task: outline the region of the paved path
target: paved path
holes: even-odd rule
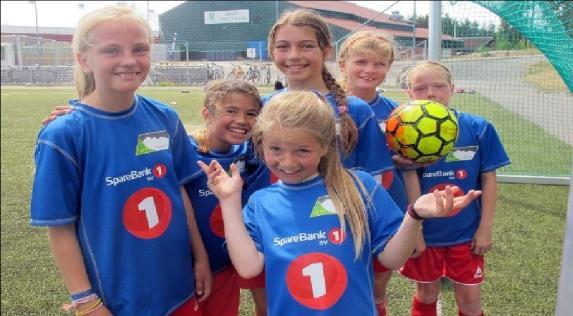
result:
[[[456,86],[471,89],[517,114],[540,127],[550,134],[573,146],[573,95],[569,93],[545,93],[523,80],[523,76],[529,65],[546,59],[543,55],[535,56],[519,56],[506,58],[474,59],[447,61],[443,62],[452,70]],[[395,63],[386,81],[391,84],[396,82],[396,77],[406,63]]]

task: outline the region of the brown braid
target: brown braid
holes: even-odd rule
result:
[[[344,154],[347,155],[352,152],[358,141],[358,130],[354,121],[350,116],[346,110],[345,113],[340,113],[341,124],[340,129],[340,145]],[[345,92],[325,66],[323,64],[322,71],[322,78],[327,88],[333,95],[338,107],[346,107],[348,106]]]

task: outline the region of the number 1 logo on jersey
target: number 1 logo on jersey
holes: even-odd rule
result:
[[[172,205],[168,196],[162,191],[156,188],[148,187],[137,191],[128,198],[124,206],[123,213],[123,223],[126,229],[134,236],[144,239],[149,239],[156,238],[162,235],[169,225],[172,215]]]
[[[286,278],[287,288],[294,299],[301,304],[309,308],[317,310],[325,310],[337,303],[347,288],[347,276],[346,269],[336,258],[324,253],[309,253],[295,259],[289,266],[287,271]]]

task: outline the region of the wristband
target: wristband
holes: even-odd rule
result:
[[[414,203],[412,203],[408,205],[407,209],[407,213],[414,219],[418,221],[424,220],[425,218],[419,215],[416,211],[414,207]]]
[[[95,293],[91,287],[90,289],[80,292],[71,294],[70,297],[72,302],[78,301],[91,295],[95,294]]]

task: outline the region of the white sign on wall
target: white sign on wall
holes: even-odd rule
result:
[[[256,58],[256,48],[247,48],[247,58],[251,58],[252,59]]]
[[[249,23],[249,12],[248,8],[243,10],[221,11],[204,11],[204,18],[205,24],[216,24],[239,23]]]

